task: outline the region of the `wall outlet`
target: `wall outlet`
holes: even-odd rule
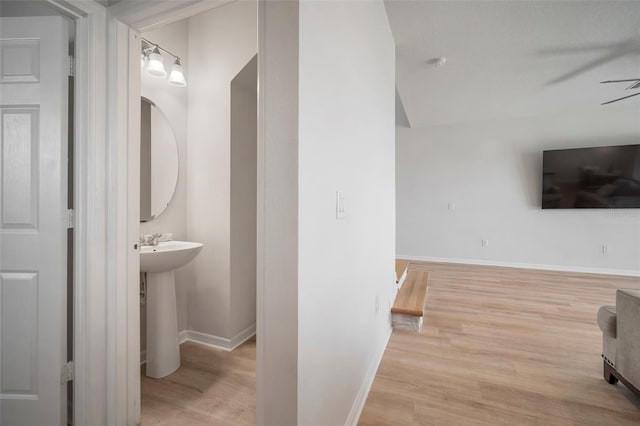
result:
[[[455,208],[455,203],[453,202],[449,202],[448,205],[448,210],[454,210]]]
[[[482,239],[482,243],[481,241],[482,247],[483,247],[487,248],[489,245],[489,241],[486,239]]]
[[[608,245],[607,244],[603,244],[601,248],[603,256],[604,255],[605,255],[609,253],[609,249],[610,250]]]
[[[345,198],[344,193],[341,191],[337,190],[336,193],[336,219],[342,219],[346,217]]]
[[[376,295],[375,298],[375,312],[379,312],[379,296]]]

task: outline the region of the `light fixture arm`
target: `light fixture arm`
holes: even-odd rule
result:
[[[159,45],[151,42],[148,40],[144,38],[142,38],[143,48],[142,46],[142,51],[144,55],[148,55],[151,52],[156,49],[169,55],[173,57],[179,61],[180,59],[181,58],[171,52],[163,48]],[[145,49],[144,44],[148,45]]]

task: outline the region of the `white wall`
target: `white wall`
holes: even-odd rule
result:
[[[592,269],[607,272],[640,273],[640,209],[614,210],[541,210],[542,150],[549,149],[631,144],[637,144],[640,136],[640,122],[637,109],[613,106],[588,113],[559,115],[411,129],[398,128],[396,153],[397,181],[397,251],[400,258],[436,258],[516,265],[523,264],[549,266],[561,269]],[[609,245],[609,253],[602,254],[602,244]],[[481,242],[484,238],[490,242],[484,249]],[[448,209],[448,203],[455,203],[453,211]]]
[[[299,157],[298,369],[298,423],[305,425],[338,425],[355,419],[390,334],[389,313],[394,290],[395,226],[395,181],[394,177],[395,117],[395,48],[383,1],[353,2],[329,2],[301,1],[299,17]],[[336,220],[336,189],[345,192],[347,218]],[[376,297],[379,301],[379,312],[375,307]]]
[[[188,303],[188,328],[214,337],[231,338],[237,327],[232,323],[231,308],[232,287],[231,274],[231,240],[235,237],[231,233],[231,207],[232,187],[231,164],[230,89],[232,80],[257,52],[257,6],[255,2],[238,1],[189,18],[188,132],[189,136],[188,150],[189,166],[187,170],[187,236],[189,240],[203,243],[204,247],[198,257],[186,267],[189,276]]]
[[[260,1],[258,22],[259,44],[258,66],[259,84],[258,161],[257,288],[258,292],[256,358],[256,403],[257,425],[298,425],[298,103],[299,1]]]
[[[178,180],[173,198],[166,210],[156,219],[150,222],[142,223],[140,232],[144,234],[161,233],[172,233],[175,240],[185,240],[187,236],[186,218],[187,204],[187,106],[188,92],[186,88],[175,87],[168,84],[165,79],[154,79],[142,71],[141,76],[142,81],[141,90],[141,95],[151,100],[164,113],[173,129],[177,141],[179,162]],[[189,81],[188,48],[188,23],[185,19],[153,31],[142,34],[145,38],[181,57],[186,80]],[[176,292],[178,312],[178,330],[186,330],[187,322],[187,296],[185,268],[180,268],[176,273]],[[165,55],[164,59],[166,68],[170,70],[172,57]],[[144,306],[141,310],[143,328],[145,323],[144,318],[145,313]],[[143,333],[141,344],[145,345]]]
[[[230,215],[231,238],[230,243],[230,276],[231,292],[230,296],[231,336],[237,335],[248,328],[256,326],[256,269],[257,157],[257,55],[232,79],[230,93],[231,99],[230,104],[231,108],[230,159],[231,164]]]

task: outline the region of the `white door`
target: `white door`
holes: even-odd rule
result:
[[[61,379],[61,368],[67,362],[66,339],[66,261],[67,151],[68,55],[68,27],[63,17],[26,17],[22,18],[0,18],[0,107],[1,111],[0,194],[0,420],[1,426],[22,425],[34,426],[66,424],[66,386]]]

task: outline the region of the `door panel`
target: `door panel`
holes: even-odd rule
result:
[[[10,39],[3,41],[2,48],[2,68],[0,71],[0,83],[25,82],[38,82],[40,69],[39,64],[39,40],[35,39]]]
[[[39,121],[37,108],[27,108],[19,109],[3,107],[0,112],[2,120],[3,149],[2,156],[2,198],[1,225],[2,229],[37,229],[38,215],[38,125]]]
[[[2,371],[1,386],[3,394],[17,396],[27,399],[36,399],[38,394],[37,384],[37,354],[35,350],[38,346],[37,314],[38,298],[38,273],[1,273],[0,278],[0,287],[2,304],[0,307],[3,318],[11,318],[12,322],[3,321],[1,333],[2,360]]]
[[[63,17],[27,17],[23,18],[0,18],[0,318],[0,422],[1,426],[22,425],[32,426],[66,424],[66,383],[61,383],[61,370],[67,359],[66,340],[67,287],[66,278],[67,264],[66,240],[67,178],[68,26]]]

